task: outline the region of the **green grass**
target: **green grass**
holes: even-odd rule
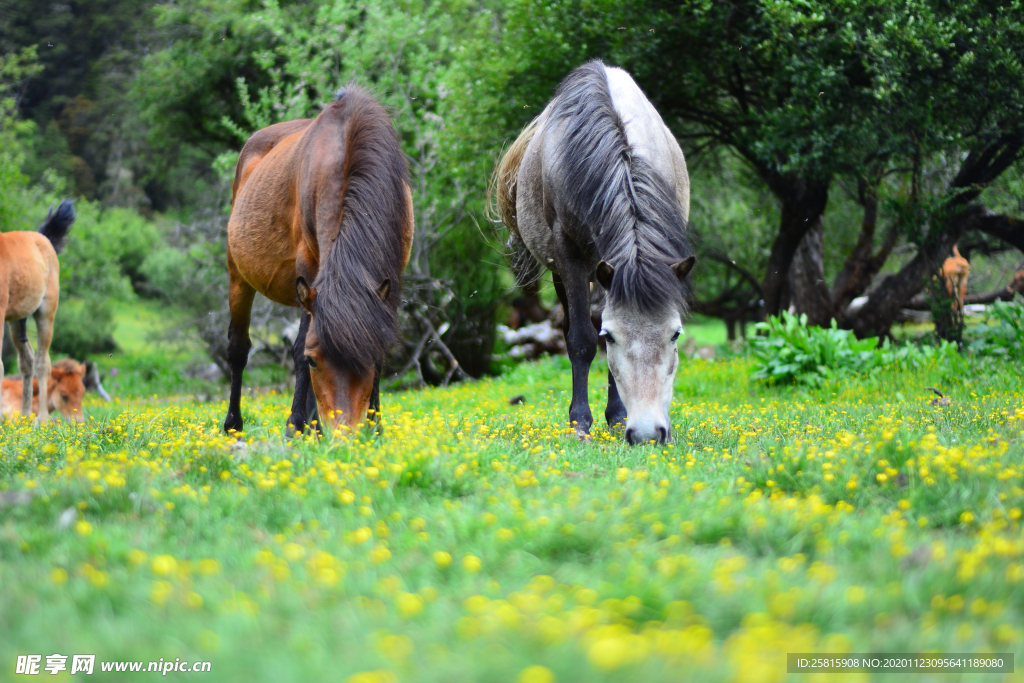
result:
[[[205,402],[226,397],[228,389],[225,378],[196,379],[196,370],[209,365],[210,361],[203,344],[187,326],[188,318],[185,313],[161,302],[142,299],[114,303],[115,337],[118,352],[93,356],[100,368],[105,388],[115,397],[191,396]],[[288,370],[275,363],[258,363],[254,361],[245,370],[246,385],[284,387],[290,380]]]
[[[17,654],[96,653],[98,661],[207,660],[214,680],[462,681],[783,680],[788,652],[1024,652],[1024,539],[1021,532],[1024,412],[1017,366],[973,366],[967,375],[934,364],[916,371],[887,371],[814,389],[766,388],[749,380],[750,360],[684,361],[677,376],[671,446],[626,447],[619,435],[597,427],[593,443],[580,443],[564,428],[571,382],[565,358],[520,366],[504,377],[439,389],[384,395],[383,435],[287,440],[281,435],[290,397],[272,391],[244,399],[247,448],[234,447],[218,433],[226,406],[171,396],[88,405],[87,425],[0,425],[0,491],[34,491],[31,503],[0,507],[0,662],[12,668]],[[598,361],[591,376],[591,410],[602,414],[605,368]],[[940,386],[953,403],[933,407],[926,386]],[[128,680],[97,666],[96,680]],[[78,517],[65,529],[57,522],[73,508]],[[974,680],[977,675],[953,674],[940,680]]]
[[[727,333],[725,323],[720,319],[697,315],[691,315],[684,324],[684,337],[683,344],[688,343],[687,338],[693,338],[695,346],[716,346],[727,342]],[[738,325],[736,334],[739,334]]]
[[[150,354],[156,352],[167,353],[171,345],[161,339],[172,329],[187,322],[186,315],[162,302],[142,299],[130,301],[118,301],[113,304],[115,326],[113,336],[121,353],[128,356]],[[173,349],[180,355],[202,351],[196,341],[183,336],[185,349]]]

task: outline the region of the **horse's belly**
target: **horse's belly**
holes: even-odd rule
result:
[[[232,259],[242,278],[267,298],[286,305],[295,305],[295,259],[296,253],[290,235],[248,224],[238,226],[232,225],[229,234],[228,245]]]
[[[286,305],[295,305],[295,282],[296,236],[292,226],[294,221],[294,204],[288,197],[255,185],[247,188],[237,199],[228,225],[228,247],[231,259],[245,281],[267,298]]]

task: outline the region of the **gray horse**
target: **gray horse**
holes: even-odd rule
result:
[[[626,71],[593,61],[573,71],[560,85],[552,102],[524,130],[497,166],[491,189],[500,217],[508,229],[512,263],[521,284],[540,278],[542,264],[552,271],[555,289],[567,315],[565,334],[573,375],[573,394],[569,415],[579,437],[588,439],[592,420],[587,391],[589,369],[596,352],[598,334],[590,319],[590,283],[595,280],[607,291],[600,335],[606,342],[609,370],[609,395],[605,416],[610,426],[624,423],[627,443],[666,442],[672,433],[668,414],[678,360],[677,342],[689,297],[688,274],[696,261],[685,235],[689,206],[689,184],[683,153],[657,112]]]

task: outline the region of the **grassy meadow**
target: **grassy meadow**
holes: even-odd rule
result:
[[[287,440],[282,433],[290,397],[277,391],[251,391],[244,397],[245,445],[221,435],[225,401],[198,401],[190,394],[156,396],[141,382],[108,405],[89,397],[86,425],[3,423],[0,433],[0,679],[11,677],[17,655],[96,654],[95,680],[129,680],[124,673],[101,673],[101,661],[209,660],[211,680],[388,683],[412,681],[773,681],[786,679],[786,652],[1012,652],[1024,655],[1023,392],[1015,366],[968,366],[966,371],[932,363],[916,370],[886,370],[813,389],[766,387],[750,380],[751,360],[738,356],[682,362],[676,383],[672,445],[629,448],[599,420],[593,443],[579,443],[565,427],[571,381],[566,359],[521,365],[501,378],[383,396],[383,431]],[[591,377],[591,408],[602,414],[606,371],[598,360]],[[951,674],[922,680],[1004,680],[979,674]],[[928,386],[942,388],[952,402],[933,406]]]

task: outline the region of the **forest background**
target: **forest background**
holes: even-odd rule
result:
[[[629,70],[676,134],[688,159],[692,190],[691,230],[696,245],[695,310],[729,322],[759,319],[792,306],[818,325],[834,320],[862,336],[889,332],[905,306],[918,300],[954,243],[972,262],[974,294],[1002,288],[1018,268],[1024,243],[1024,176],[1019,162],[1024,144],[1024,13],[1019,2],[911,0],[630,2],[622,0],[385,1],[97,0],[47,3],[1,0],[0,19],[0,230],[36,229],[49,205],[65,196],[77,197],[78,220],[62,262],[62,297],[54,349],[78,357],[114,351],[114,312],[122,303],[149,299],[166,307],[176,336],[200,341],[212,361],[223,367],[226,338],[225,232],[234,162],[249,133],[277,121],[314,116],[342,84],[361,83],[389,107],[411,164],[417,233],[402,310],[407,342],[392,362],[394,370],[421,356],[420,378],[435,383],[452,371],[451,357],[471,376],[493,370],[495,330],[517,292],[485,206],[489,175],[504,146],[545,106],[561,78],[585,60],[599,58]],[[281,333],[298,314],[263,301],[254,314],[256,338],[264,361],[283,361]]]

